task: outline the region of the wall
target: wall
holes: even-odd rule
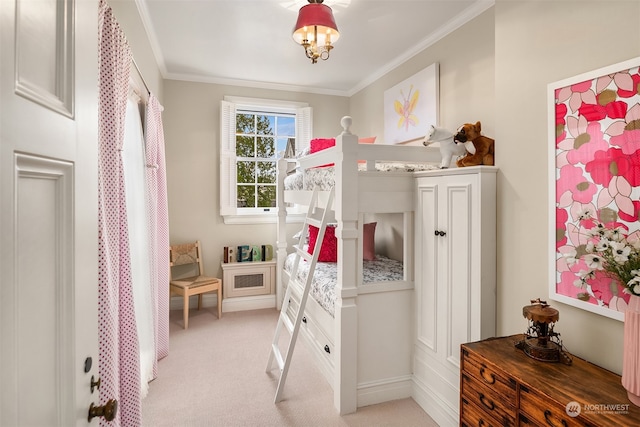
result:
[[[359,135],[384,137],[383,92],[435,62],[439,62],[440,90],[440,108],[439,125],[454,132],[462,123],[481,121],[483,126],[483,133],[489,136],[495,135],[494,94],[494,32],[493,9],[490,9],[420,53],[351,97],[350,102],[350,113],[353,118],[353,130]],[[421,144],[421,140],[410,145]]]
[[[158,99],[163,104],[163,79],[152,50],[151,44],[146,33],[136,5],[134,0],[109,0],[108,3],[111,7],[130,45],[134,59],[139,68],[143,78],[149,89]],[[133,68],[131,73],[135,73],[135,68]]]
[[[499,0],[495,7],[495,76],[496,86],[495,105],[498,177],[498,333],[503,334],[522,332],[524,324],[520,308],[533,298],[548,296],[548,278],[547,255],[549,250],[548,219],[547,104],[547,84],[640,55],[640,28],[637,24],[640,13],[640,1],[562,1],[548,2]],[[556,328],[569,351],[604,367],[619,373],[622,365],[623,323],[557,302],[549,301],[561,314]]]
[[[313,110],[313,135],[320,137],[332,137],[341,133],[340,119],[348,113],[348,98],[344,97],[219,85],[169,80],[164,81],[165,105],[164,120],[171,242],[178,243],[199,238],[203,246],[204,261],[207,274],[222,277],[221,260],[224,246],[234,246],[242,244],[272,244],[275,248],[276,224],[242,225],[226,225],[219,213],[219,142],[220,102],[225,95],[258,98],[275,99],[309,103]],[[289,236],[300,228],[300,224],[291,224]]]

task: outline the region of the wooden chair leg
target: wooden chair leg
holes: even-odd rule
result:
[[[189,309],[189,298],[188,294],[184,295],[183,311],[184,325],[184,329],[188,329],[188,321],[189,313],[188,315]]]
[[[198,295],[198,304],[197,308],[199,311],[202,307],[202,300],[203,294],[201,293],[199,294]]]
[[[217,290],[217,297],[218,319],[221,319],[222,313],[222,289],[220,285]]]

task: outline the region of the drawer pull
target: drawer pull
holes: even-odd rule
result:
[[[307,319],[305,315],[302,319],[302,322],[306,324],[307,323]]]
[[[480,372],[481,377],[489,384],[494,384],[495,382],[495,377],[493,373],[485,374],[485,367],[481,367]]]
[[[330,347],[327,345],[325,345],[324,348],[325,352],[326,352],[330,354]]]
[[[547,410],[545,410],[544,414],[545,420],[549,426],[555,427],[556,426],[549,417],[553,414],[551,414],[551,411]],[[566,421],[565,420],[561,420],[561,423],[563,427],[567,427],[568,425]]]
[[[485,398],[485,395],[482,393],[480,393],[479,396],[480,401],[485,407],[491,411],[495,410],[495,406],[493,402]]]

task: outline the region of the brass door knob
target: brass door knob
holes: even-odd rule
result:
[[[91,402],[88,414],[88,421],[91,422],[92,418],[101,416],[105,418],[105,420],[110,421],[114,419],[117,412],[117,400],[111,399],[106,402],[106,405],[96,406]]]

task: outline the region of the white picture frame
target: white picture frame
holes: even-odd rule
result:
[[[384,144],[402,144],[424,138],[430,125],[438,126],[439,114],[439,63],[434,63],[384,92]]]

